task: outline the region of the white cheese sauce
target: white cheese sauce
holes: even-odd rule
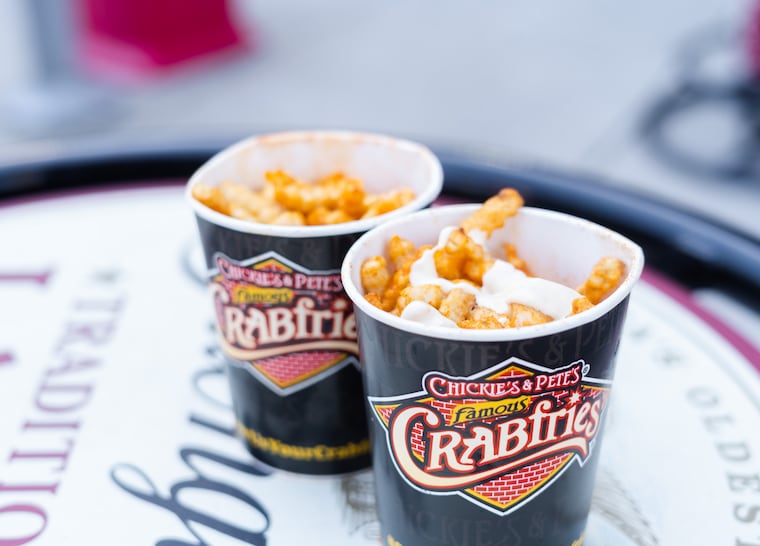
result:
[[[444,327],[457,328],[457,324],[443,315],[434,307],[422,301],[415,300],[409,303],[403,310],[400,316],[405,319],[430,326],[440,326]]]
[[[434,261],[434,252],[445,245],[454,227],[447,227],[441,231],[437,245],[424,253],[412,266],[410,272],[410,284],[414,286],[429,284],[438,285],[446,292],[458,287],[476,296],[477,305],[488,308],[500,313],[507,312],[511,303],[518,303],[532,307],[556,320],[571,315],[573,301],[581,296],[577,291],[559,283],[536,277],[529,277],[506,261],[498,259],[483,276],[482,288],[463,282],[454,282],[438,277]],[[401,317],[431,325],[450,325],[436,321],[442,319],[455,326],[453,322],[441,315],[433,306],[420,302],[413,302],[402,311]],[[468,236],[477,244],[484,246],[486,238],[484,233],[474,229]]]

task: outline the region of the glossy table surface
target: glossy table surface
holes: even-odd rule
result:
[[[19,192],[0,201],[0,321],[3,325],[0,353],[0,493],[7,518],[0,537],[26,537],[35,544],[140,544],[172,539],[194,544],[292,544],[308,539],[313,544],[378,544],[370,474],[318,479],[273,472],[251,460],[234,435],[222,364],[215,342],[194,221],[182,197],[184,179],[203,154],[155,158],[124,157],[42,166],[24,176],[41,181],[36,192]],[[446,173],[445,193],[451,198],[480,199],[508,180],[521,189],[529,204],[569,210],[611,225],[640,241],[647,255],[647,271],[633,295],[621,349],[587,540],[588,545],[760,544],[750,483],[737,477],[756,475],[760,466],[760,354],[752,334],[760,290],[751,270],[760,259],[757,242],[715,225],[628,195],[595,190],[593,183],[551,173],[516,170],[441,154]]]

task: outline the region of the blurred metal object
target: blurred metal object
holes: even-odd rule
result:
[[[38,137],[58,136],[89,131],[100,128],[112,122],[117,111],[114,102],[105,90],[86,80],[79,68],[75,50],[76,25],[71,2],[58,0],[28,0],[22,3],[26,11],[29,26],[30,46],[34,52],[34,74],[31,81],[12,91],[4,105],[7,123],[16,131],[24,135]]]
[[[691,37],[681,50],[678,81],[672,90],[653,103],[643,117],[640,128],[641,134],[651,153],[665,164],[691,174],[730,180],[760,179],[760,78],[760,74],[753,72],[752,53],[754,45],[745,46],[748,35],[752,36],[758,27],[755,12],[749,32],[738,31],[733,27],[721,26],[708,28]]]

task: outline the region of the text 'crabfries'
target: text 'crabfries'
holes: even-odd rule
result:
[[[197,184],[191,189],[193,197],[213,210],[235,218],[262,223],[281,225],[320,225],[341,223],[374,217],[402,207],[414,199],[414,192],[407,187],[374,194],[366,192],[360,179],[347,176],[342,173],[335,173],[314,182],[300,180],[281,170],[265,172],[265,185],[258,191],[241,184],[225,181],[217,186]]]
[[[387,255],[368,258],[361,264],[360,275],[366,299],[380,309],[408,319],[435,325],[475,329],[511,328],[541,324],[579,313],[592,307],[604,299],[620,284],[626,273],[626,265],[617,258],[603,257],[595,265],[585,281],[575,289],[533,275],[528,264],[519,256],[517,248],[509,243],[503,244],[503,256],[492,256],[483,243],[523,206],[523,199],[517,191],[507,188],[488,200],[457,227],[446,228],[436,245],[427,245],[416,248],[412,242],[396,235],[388,242]]]

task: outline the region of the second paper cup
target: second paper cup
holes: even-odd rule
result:
[[[370,454],[353,307],[343,288],[339,269],[347,250],[359,236],[380,223],[427,206],[438,196],[442,185],[441,164],[427,148],[415,143],[379,135],[326,131],[277,133],[253,137],[226,149],[202,166],[189,180],[186,196],[195,214],[204,252],[221,346],[227,358],[230,386],[238,430],[252,456],[273,467],[293,472],[322,475],[342,474],[370,466]],[[217,185],[227,180],[258,188],[264,185],[265,172],[281,170],[308,182],[339,172],[361,179],[368,194],[404,187],[412,188],[416,198],[400,209],[372,218],[338,224],[311,226],[280,226],[235,219],[210,209],[191,197],[194,184]]]

